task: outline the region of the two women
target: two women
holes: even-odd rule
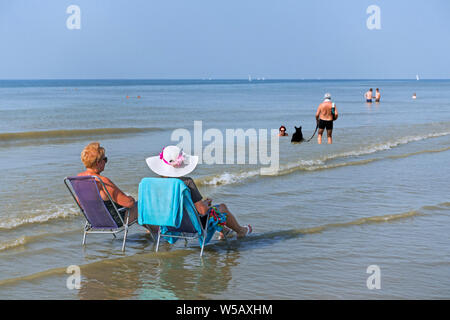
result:
[[[235,231],[238,237],[244,237],[252,232],[251,225],[241,226],[225,204],[212,205],[212,200],[207,198],[204,200],[192,178],[185,176],[194,170],[198,162],[198,157],[188,155],[183,152],[176,146],[168,146],[157,156],[148,158],[146,161],[151,170],[162,177],[167,178],[177,178],[183,181],[191,191],[191,197],[196,208],[201,217],[200,219],[204,226],[208,223],[208,228],[213,228],[220,232],[219,238],[223,238],[229,234],[231,230]],[[105,154],[105,149],[97,142],[93,142],[84,148],[81,154],[81,159],[86,168],[84,172],[79,173],[78,175],[95,175],[101,179],[118,208],[123,207],[130,208],[130,222],[136,221],[138,217],[137,204],[134,198],[127,195],[122,191],[109,179],[101,175],[108,160]],[[105,192],[99,183],[100,194],[105,204],[117,222],[121,221],[118,217],[114,217],[115,212]],[[158,229],[153,226],[144,226],[148,229],[155,231]],[[210,218],[207,221],[208,213]]]

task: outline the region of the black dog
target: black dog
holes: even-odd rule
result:
[[[296,142],[298,143],[303,141],[304,140],[302,132],[302,127],[300,126],[299,128],[295,127],[296,130],[294,134],[292,135],[291,142]]]

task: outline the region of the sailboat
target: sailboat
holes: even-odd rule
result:
[[[420,75],[416,74],[416,80],[419,81],[419,76]]]
[[[249,74],[248,79],[248,81],[251,82],[252,80],[251,76]]]

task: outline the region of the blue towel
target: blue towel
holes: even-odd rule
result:
[[[179,228],[181,224],[183,216],[183,210],[186,210],[190,218],[192,224],[199,236],[200,246],[203,241],[203,234],[201,226],[197,218],[197,212],[191,198],[191,194],[189,189],[182,180],[174,178],[143,178],[139,184],[138,215],[138,223],[142,225],[146,224],[161,226],[161,233],[167,235],[179,235],[180,232],[168,231],[166,227],[172,227]],[[208,231],[205,243],[208,243],[216,230],[212,229]],[[179,238],[169,238],[169,243],[175,243]]]
[[[188,187],[179,179],[149,178],[143,178],[139,184],[138,213],[138,221],[141,225],[145,224],[163,226],[179,227],[180,226],[183,214],[183,203],[182,199],[184,194],[189,191]]]

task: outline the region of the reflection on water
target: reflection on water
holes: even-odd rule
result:
[[[181,250],[181,251],[140,254],[130,257],[113,260],[108,260],[86,266],[82,270],[82,286],[78,293],[79,299],[203,299],[210,295],[225,291],[232,276],[231,269],[238,264],[240,253],[234,250],[228,251],[209,251],[206,259],[200,258],[196,252],[191,250]]]

